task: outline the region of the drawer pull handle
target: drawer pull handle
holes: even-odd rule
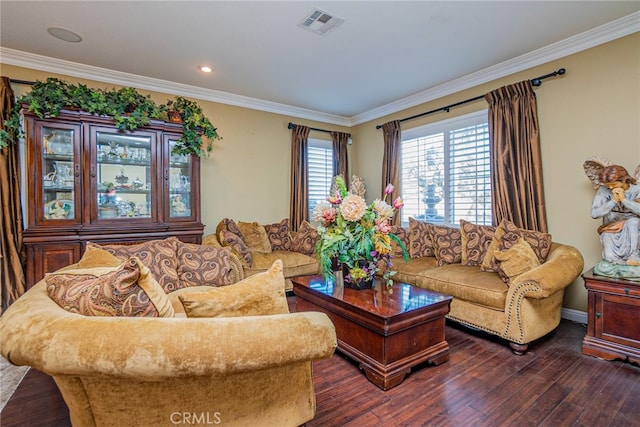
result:
[[[596,315],[597,318],[601,318],[602,314],[599,312],[597,312]]]
[[[629,288],[625,288],[624,291],[626,295],[629,295],[630,291],[630,290]]]

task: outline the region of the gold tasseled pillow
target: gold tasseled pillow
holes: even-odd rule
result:
[[[283,265],[281,260],[276,260],[266,272],[256,274],[229,286],[213,288],[204,292],[184,293],[178,296],[182,303],[187,317],[230,317],[281,314],[289,313],[285,290],[285,281],[283,271]]]
[[[97,246],[90,244],[88,244],[82,257],[75,267],[75,268],[82,269],[96,267],[115,267],[122,264],[122,260],[121,260],[111,253]]]
[[[265,227],[256,222],[247,223],[239,221],[237,225],[243,237],[244,242],[251,251],[264,252],[271,252],[271,245]]]
[[[137,257],[133,257],[116,267],[101,267],[69,269],[45,275],[46,288],[49,295],[60,307],[68,311],[88,316],[162,317],[174,317],[174,311],[170,301],[163,289],[156,281],[147,267]]]
[[[538,257],[532,248],[524,238],[520,238],[516,244],[505,250],[499,250],[494,252],[494,256],[498,261],[498,272],[503,281],[507,283],[516,277],[539,266],[540,264]]]

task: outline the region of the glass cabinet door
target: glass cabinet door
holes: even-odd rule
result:
[[[190,155],[183,155],[171,154],[177,142],[177,138],[169,138],[168,149],[169,160],[168,177],[168,192],[169,196],[168,201],[169,204],[168,209],[170,219],[187,218],[191,218],[193,214],[192,211],[192,191],[193,175],[192,160]]]
[[[35,155],[41,158],[40,169],[41,177],[36,188],[41,185],[42,205],[38,213],[38,222],[63,221],[77,222],[80,220],[79,209],[76,205],[77,187],[80,183],[80,172],[81,165],[78,160],[79,154],[79,127],[70,125],[57,124],[53,125],[41,125],[37,127],[36,137],[38,144]]]
[[[92,129],[94,143],[91,175],[96,189],[94,193],[97,208],[92,216],[99,220],[123,219],[147,221],[155,217],[154,212],[154,193],[157,175],[154,171],[154,144],[155,134],[149,133],[121,134],[108,130]]]

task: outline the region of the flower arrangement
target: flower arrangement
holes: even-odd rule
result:
[[[385,189],[384,198],[367,205],[363,197],[348,192],[342,176],[336,176],[335,181],[337,189],[334,195],[329,196],[326,202],[319,203],[313,210],[313,220],[319,222],[316,252],[321,270],[326,277],[331,277],[337,264],[344,266],[344,280],[348,283],[371,282],[379,268],[384,269],[383,277],[389,287],[392,283],[392,277],[396,272],[391,270],[392,264],[392,253],[391,240],[395,241],[402,249],[405,259],[408,257],[405,246],[399,238],[391,233],[391,220],[396,210],[403,206],[403,200],[399,197],[390,204],[384,200],[390,195],[394,187],[390,183]]]

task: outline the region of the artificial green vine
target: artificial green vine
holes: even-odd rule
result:
[[[28,110],[40,118],[57,117],[62,109],[73,109],[111,117],[114,121],[117,128],[123,131],[132,130],[149,125],[151,119],[166,120],[168,111],[176,111],[180,116],[183,128],[183,136],[173,148],[173,154],[193,154],[199,156],[212,151],[214,141],[222,139],[209,119],[205,117],[201,108],[196,102],[177,96],[165,104],[157,105],[149,95],[144,96],[131,87],[107,90],[90,88],[82,84],[74,85],[55,78],[48,78],[45,82],[37,81],[29,92],[17,100],[18,107],[26,103]],[[4,121],[5,129],[0,131],[0,148],[5,147],[23,134],[20,124],[20,108],[13,108],[9,119]],[[208,139],[204,149],[202,135]]]

